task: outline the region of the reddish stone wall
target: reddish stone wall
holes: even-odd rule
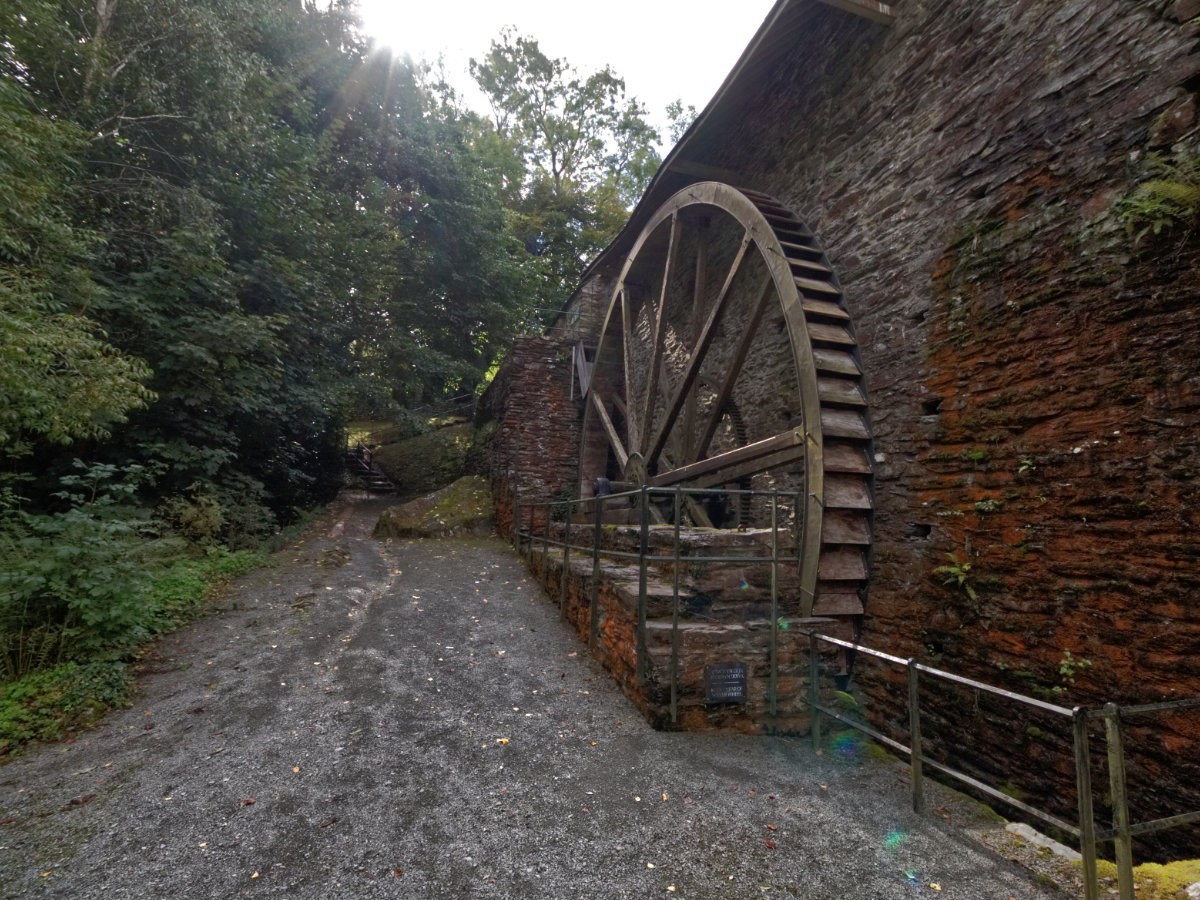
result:
[[[1068,705],[1200,695],[1200,609],[1196,604],[1200,481],[1200,246],[1194,236],[1130,242],[1116,204],[1132,190],[1150,152],[1196,151],[1197,26],[1174,18],[1188,4],[1126,0],[906,1],[895,26],[885,30],[812,4],[807,39],[761,79],[763,103],[730,124],[705,163],[722,167],[790,203],[820,236],[838,272],[860,337],[876,437],[876,532],[865,642]],[[1159,719],[1160,728],[1137,733],[1136,779],[1168,779],[1165,787],[1138,798],[1140,817],[1200,807],[1200,715]],[[975,735],[995,745],[967,762],[982,771],[1009,772],[1012,758],[1033,755],[1045,769],[1046,730],[1010,710],[985,721],[948,712],[930,725],[954,736]],[[967,589],[945,584],[936,567],[968,564]],[[1029,793],[1071,795],[1034,772]],[[887,719],[890,700],[877,691],[875,715]],[[1171,784],[1191,786],[1186,797],[1174,796]]]
[[[488,461],[497,510],[497,522],[503,534],[511,532],[514,496],[540,501],[576,490],[582,405],[577,397],[572,401],[572,379],[571,342],[545,337],[521,337],[514,343],[500,371],[484,396],[478,418],[482,422],[495,422],[495,428],[489,441]]]

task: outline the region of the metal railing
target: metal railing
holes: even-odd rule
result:
[[[820,633],[817,619],[812,619],[812,598],[801,598],[801,619],[792,621],[808,638],[809,685],[805,702],[811,712],[811,735],[815,748],[822,745],[823,717],[834,719],[909,757],[913,809],[924,812],[924,771],[929,768],[982,794],[1049,825],[1077,840],[1081,851],[1085,900],[1098,900],[1098,846],[1113,842],[1120,900],[1134,900],[1132,839],[1200,822],[1200,810],[1133,823],[1127,787],[1123,723],[1134,717],[1200,708],[1200,698],[1121,706],[1110,702],[1099,708],[1066,707],[997,687],[905,658]],[[562,574],[557,603],[565,616],[571,553],[590,554],[592,567],[589,582],[589,644],[596,644],[599,627],[599,589],[603,558],[638,561],[638,592],[636,622],[637,674],[640,683],[647,675],[646,625],[648,569],[652,563],[672,564],[672,631],[669,669],[671,721],[677,721],[680,641],[680,563],[755,563],[771,565],[768,710],[776,715],[780,618],[778,566],[783,563],[800,565],[798,535],[788,549],[780,544],[779,499],[794,496],[774,491],[722,491],[731,496],[759,495],[769,497],[770,525],[769,556],[681,554],[681,523],[684,499],[691,494],[713,495],[714,489],[644,488],[580,500],[515,501],[512,537],[515,548],[533,555],[541,544],[543,586],[549,590],[547,564],[551,547],[561,551]],[[958,685],[1070,721],[1078,816],[1073,823],[1030,804],[924,753],[922,730],[922,683],[931,680]],[[824,644],[903,668],[906,672],[909,740],[908,745],[820,700],[820,646]],[[1111,828],[1096,827],[1088,725],[1102,720],[1113,820]],[[638,540],[637,553],[603,546],[604,510],[636,500]],[[650,554],[650,503],[652,494],[670,497],[672,548],[670,555]],[[591,506],[591,542],[572,543],[571,512]],[[562,539],[552,536],[554,521],[562,521]]]
[[[786,563],[799,567],[802,539],[798,534],[785,544],[780,522],[781,500],[794,502],[793,509],[802,509],[803,494],[775,491],[695,489],[680,487],[660,488],[644,487],[590,498],[524,501],[514,497],[513,544],[519,553],[525,548],[531,556],[540,544],[543,589],[549,590],[547,561],[552,547],[562,552],[558,605],[565,616],[571,553],[590,553],[593,568],[589,584],[589,646],[597,643],[599,627],[599,589],[602,558],[638,562],[638,592],[636,610],[636,674],[640,684],[648,676],[647,621],[649,566],[669,563],[672,572],[671,647],[669,667],[670,715],[672,723],[678,722],[682,565],[727,564],[769,565],[769,678],[767,696],[769,715],[778,714],[779,649],[780,629],[785,626],[780,614],[779,566]],[[766,502],[769,525],[744,529],[755,532],[769,529],[769,555],[681,554],[681,524],[685,503],[697,497],[711,497],[717,494],[740,501],[760,498]],[[604,546],[604,511],[622,508],[637,513],[638,549],[635,553]],[[658,528],[671,528],[671,554],[650,553],[651,507],[654,497],[665,499],[671,510],[671,522]],[[590,543],[572,543],[572,511],[591,508]],[[801,596],[799,616],[787,624],[812,623],[812,598]],[[553,536],[555,521],[562,521],[562,539]]]
[[[1122,706],[1110,702],[1099,708],[1063,707],[922,664],[915,658],[903,658],[809,630],[810,671],[808,704],[812,712],[812,736],[815,746],[821,746],[822,716],[827,716],[864,733],[880,743],[909,756],[913,809],[924,812],[924,768],[931,768],[995,800],[1015,808],[1074,837],[1079,842],[1086,900],[1095,900],[1099,895],[1097,847],[1112,840],[1118,873],[1118,889],[1121,900],[1134,899],[1132,838],[1200,822],[1200,810],[1134,824],[1131,820],[1125,764],[1125,742],[1121,723],[1128,718],[1160,712],[1200,709],[1200,698]],[[924,754],[921,724],[922,676],[956,684],[1070,720],[1077,796],[1077,820],[1073,824]],[[819,646],[824,643],[905,668],[907,673],[909,742],[908,746],[820,701]],[[1113,821],[1112,828],[1096,828],[1089,742],[1089,722],[1103,720]]]

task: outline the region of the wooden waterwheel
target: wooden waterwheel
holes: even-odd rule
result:
[[[814,235],[782,204],[766,195],[710,181],[683,189],[659,208],[640,234],[623,264],[602,328],[587,389],[580,472],[587,488],[597,477],[657,488],[676,486],[712,490],[712,495],[689,493],[683,508],[692,525],[723,528],[754,526],[770,503],[784,505],[797,535],[801,608],[805,615],[856,615],[862,613],[871,530],[872,497],[869,417],[855,338],[836,277]],[[779,493],[773,502],[768,494],[719,494],[722,487]]]

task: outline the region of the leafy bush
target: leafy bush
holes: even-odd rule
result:
[[[167,498],[159,507],[158,515],[169,527],[196,543],[207,544],[215,541],[225,525],[224,513],[220,503],[211,495],[195,491],[189,496],[175,496]]]
[[[11,491],[0,497],[0,544],[0,668],[8,678],[16,678],[33,669],[72,660],[115,659],[131,651],[149,635],[142,596],[148,563],[165,548],[151,538],[150,522],[129,502],[145,472],[138,466],[87,465],[76,461],[77,473],[59,479],[63,489],[56,496],[68,506],[58,514],[36,514],[23,511]]]

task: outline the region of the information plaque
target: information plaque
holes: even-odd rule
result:
[[[728,663],[726,664],[713,664],[705,666],[705,702],[709,704],[728,703],[744,703],[746,699],[746,689],[747,671],[744,663]]]

